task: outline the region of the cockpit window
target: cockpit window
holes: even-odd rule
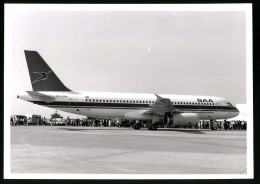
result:
[[[231,106],[233,105],[229,102],[227,102],[227,106]]]

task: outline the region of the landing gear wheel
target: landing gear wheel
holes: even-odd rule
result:
[[[152,131],[157,130],[157,125],[155,124],[151,124],[150,126],[150,130],[154,130]]]
[[[139,123],[134,123],[133,125],[133,129],[140,129],[141,128],[141,124]]]
[[[135,123],[132,125],[133,129],[136,129],[136,123]]]
[[[148,126],[148,130],[151,130],[151,124],[146,125]]]
[[[141,128],[141,124],[140,123],[136,123],[135,125],[135,129],[140,129]]]

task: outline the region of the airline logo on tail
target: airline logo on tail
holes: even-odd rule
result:
[[[39,78],[32,82],[32,83],[39,82],[39,81],[48,79],[48,77],[51,72],[51,71],[47,72],[32,72],[40,75],[41,75]]]

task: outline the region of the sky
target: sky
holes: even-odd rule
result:
[[[9,8],[10,13],[5,15],[5,51],[9,50],[9,59],[5,59],[5,65],[10,65],[11,71],[7,74],[12,84],[7,86],[10,97],[10,114],[39,114],[48,118],[56,110],[39,106],[16,98],[17,94],[26,91],[32,90],[26,62],[23,50],[34,50],[38,52],[61,80],[69,89],[77,91],[87,91],[165,94],[218,96],[230,100],[233,105],[246,103],[246,14],[242,11],[207,11],[203,9],[199,11],[94,11],[78,11],[74,9],[69,11],[61,10],[30,10],[21,8],[15,11]],[[58,111],[63,117],[82,117],[80,116]]]

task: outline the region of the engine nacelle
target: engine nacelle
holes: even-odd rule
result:
[[[173,115],[170,113],[165,113],[165,115],[164,122],[168,125],[172,125],[173,123]]]
[[[148,110],[137,110],[139,111],[135,111],[129,112],[124,114],[124,118],[126,119],[133,120],[150,120],[152,119],[152,115],[146,114],[144,113]]]
[[[199,123],[199,116],[195,113],[178,113],[180,114],[175,114],[173,115],[169,114],[165,114],[165,121],[167,125],[182,126],[192,125],[191,126],[198,124],[196,123]]]

